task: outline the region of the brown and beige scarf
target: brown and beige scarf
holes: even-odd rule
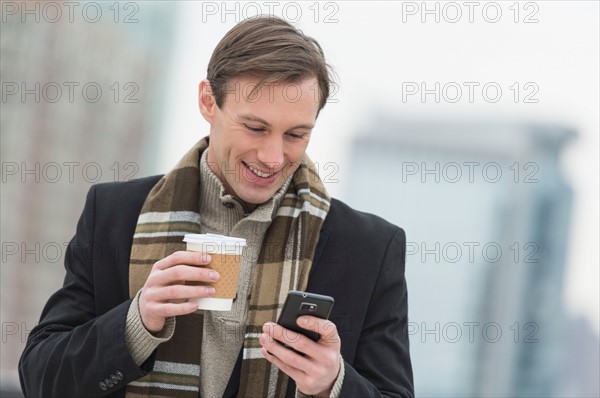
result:
[[[330,205],[330,199],[310,159],[306,155],[293,177],[269,228],[266,232],[254,272],[243,346],[243,356],[239,397],[284,397],[287,387],[288,377],[263,358],[258,340],[265,322],[275,322],[289,289],[305,290],[321,227]],[[186,233],[200,233],[199,199],[200,191],[200,179],[199,162],[201,154],[208,146],[208,138],[203,138],[180,161],[174,169],[163,177],[148,194],[139,216],[133,240],[130,262],[129,288],[131,298],[142,287],[154,263],[176,251],[185,250],[186,246],[182,239]],[[202,311],[188,315],[177,317],[175,333],[171,339],[158,347],[154,369],[148,375],[129,384],[127,388],[127,397],[199,397],[200,365],[203,319]]]

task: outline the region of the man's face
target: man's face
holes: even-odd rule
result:
[[[213,95],[207,95],[207,81],[200,83],[200,111],[211,126],[208,153],[209,167],[223,183],[227,193],[234,195],[250,206],[267,202],[298,167],[306,150],[318,112],[318,86],[316,78],[310,78],[298,83],[283,83],[264,86],[252,97],[247,96],[259,80],[254,78],[237,78],[228,83],[228,93],[221,108],[217,108]]]

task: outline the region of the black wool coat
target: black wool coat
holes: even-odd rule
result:
[[[44,309],[39,323],[30,333],[19,363],[20,382],[26,397],[124,397],[126,385],[152,371],[155,353],[139,367],[128,352],[124,336],[126,316],[131,302],[128,291],[129,258],[133,236],[139,213],[148,193],[162,176],[154,176],[125,182],[99,184],[91,187],[74,237],[70,242],[65,259],[66,274],[63,287],[51,296]],[[334,198],[322,228],[306,291],[333,296],[336,301],[329,320],[336,324],[341,340],[341,354],[346,364],[341,397],[410,397],[414,396],[407,327],[407,292],[404,274],[406,244],[404,231],[376,216],[356,211]],[[290,379],[286,396],[293,397],[295,389],[294,381]],[[239,380],[234,371],[228,390]],[[111,387],[103,391],[101,382]]]

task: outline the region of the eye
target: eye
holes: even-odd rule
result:
[[[261,132],[265,130],[264,128],[260,127],[256,127],[250,126],[246,124],[244,124],[244,127],[249,130],[253,132]]]
[[[305,135],[304,133],[300,133],[290,132],[286,134],[291,138],[296,139],[301,139],[305,137]]]

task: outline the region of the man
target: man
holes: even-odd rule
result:
[[[132,397],[153,396],[197,397],[238,396],[311,396],[320,397],[413,396],[407,329],[407,294],[404,276],[405,232],[377,217],[359,212],[328,196],[305,152],[317,118],[328,97],[330,77],[320,45],[277,17],[245,20],[229,31],[215,49],[206,76],[199,86],[199,110],[210,126],[210,135],[194,146],[168,175],[92,187],[65,261],[67,273],[63,287],[51,297],[29,338],[20,362],[21,383],[26,396]],[[216,294],[208,284],[220,276],[205,266],[211,261],[206,253],[186,252],[182,234],[208,232],[246,238],[248,243],[243,256],[237,294],[231,311],[197,311],[197,304],[186,299]],[[321,333],[316,342],[274,324],[288,290],[296,289],[334,296],[335,304],[329,321],[307,316],[298,318],[298,326]],[[203,282],[202,286],[186,285],[186,281]]]

